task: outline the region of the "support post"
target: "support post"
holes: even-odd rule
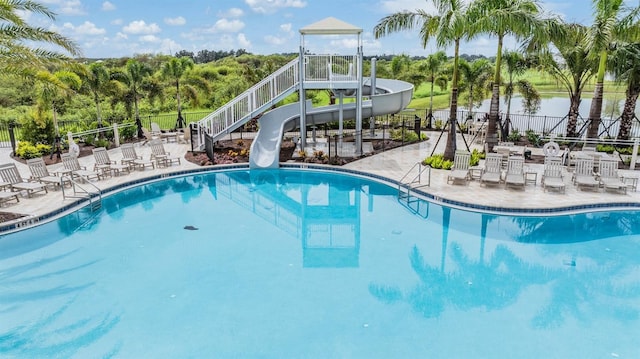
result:
[[[633,151],[630,164],[630,169],[633,170],[635,169],[635,165],[637,161],[637,156],[639,143],[638,138],[635,138],[634,140]]]
[[[114,143],[115,147],[120,147],[120,143],[119,134],[117,123],[114,123],[113,126],[114,139]]]

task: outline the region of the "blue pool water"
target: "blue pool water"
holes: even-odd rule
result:
[[[223,172],[182,177],[140,186],[106,197],[101,211],[95,216],[83,210],[29,230],[0,237],[0,357],[21,358],[77,357],[82,358],[228,358],[636,358],[640,357],[640,214],[636,212],[600,212],[549,217],[497,216],[448,208],[425,202],[415,202],[410,209],[398,202],[395,189],[371,180],[339,174],[293,170]]]

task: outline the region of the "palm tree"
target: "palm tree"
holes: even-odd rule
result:
[[[627,141],[630,137],[630,132],[634,117],[637,100],[640,94],[640,43],[633,43],[631,44],[625,44],[614,49],[611,55],[611,60],[608,65],[610,71],[618,82],[623,82],[627,84],[626,93],[626,98],[621,117],[621,121],[617,138]]]
[[[521,79],[515,80],[515,77],[523,75],[529,67],[529,63],[521,53],[513,51],[505,51],[502,57],[505,65],[508,79],[505,85],[505,102],[507,106],[502,136],[506,138],[509,133],[511,102],[513,95],[516,90],[522,95],[524,107],[527,112],[531,113],[537,111],[540,105],[540,95],[531,82],[525,79]]]
[[[423,49],[427,43],[433,36],[439,48],[454,44],[454,56],[449,123],[449,131],[444,155],[444,159],[453,160],[456,149],[456,113],[457,115],[459,49],[460,41],[467,36],[469,24],[467,13],[467,4],[461,0],[432,0],[438,15],[433,15],[418,9],[413,12],[404,11],[384,17],[374,28],[374,37],[379,38],[390,33],[406,30],[410,30],[416,27],[420,27],[420,35]]]
[[[24,76],[33,75],[32,69],[44,70],[48,65],[65,62],[69,60],[68,56],[62,53],[42,47],[31,47],[25,44],[44,44],[57,46],[72,56],[79,55],[80,51],[76,44],[69,39],[45,28],[31,26],[24,21],[25,15],[33,14],[42,15],[55,21],[55,14],[42,5],[30,0],[0,0],[0,58],[0,69],[3,73]]]
[[[180,80],[187,71],[195,66],[193,60],[189,57],[184,56],[179,58],[172,58],[167,62],[165,62],[162,68],[162,74],[165,79],[169,79],[174,82],[176,89],[176,96],[178,111],[178,115],[176,124],[176,128],[184,128],[184,120],[181,113],[180,84]]]
[[[542,42],[549,37],[549,32],[557,29],[558,20],[552,19],[542,19],[540,6],[536,0],[478,0],[469,6],[470,21],[473,25],[471,29],[471,36],[485,33],[497,37],[498,44],[494,75],[486,141],[487,151],[491,152],[498,141],[497,130],[499,111],[499,101],[501,80],[503,45],[505,36],[512,35],[518,40],[531,39]]]
[[[135,118],[138,138],[143,138],[144,134],[142,130],[142,125],[139,114],[138,102],[144,79],[151,75],[153,71],[151,67],[145,63],[134,59],[129,59],[126,63],[124,71],[116,71],[112,73],[112,78],[113,78],[124,83],[128,86],[129,90],[127,95],[134,104]]]
[[[105,89],[110,80],[110,75],[108,70],[102,62],[93,62],[87,68],[85,74],[83,84],[93,97],[96,108],[96,114],[99,128],[102,128],[102,121],[100,103],[100,96]]]
[[[635,42],[639,34],[637,16],[638,9],[629,12],[623,5],[624,0],[593,0],[594,21],[588,31],[586,42],[588,46],[592,49],[592,53],[599,59],[598,70],[596,77],[596,83],[589,113],[589,126],[587,134],[587,138],[597,138],[601,120],[604,86],[604,79],[606,71],[608,54],[611,44],[617,40]]]
[[[447,59],[446,53],[443,51],[439,51],[429,55],[424,61],[420,63],[419,70],[427,73],[427,79],[430,84],[430,102],[429,109],[427,117],[428,120],[427,125],[427,129],[432,129],[433,110],[433,106],[434,84],[439,81],[441,81],[443,76],[440,75],[440,72]],[[445,79],[446,82],[446,76]]]
[[[462,59],[460,62],[461,86],[461,91],[468,91],[468,115],[467,119],[473,119],[472,113],[474,104],[482,101],[485,97],[489,83],[493,74],[493,67],[487,59],[478,59],[470,63]]]
[[[566,132],[566,136],[572,138],[578,137],[577,128],[577,122],[579,115],[579,109],[582,93],[585,86],[594,75],[594,71],[597,67],[597,62],[591,57],[589,57],[589,49],[586,45],[585,41],[587,32],[587,27],[575,23],[565,24],[564,36],[555,37],[550,40],[556,51],[552,53],[547,49],[541,52],[539,60],[542,69],[553,76],[566,90],[569,96],[570,102]]]

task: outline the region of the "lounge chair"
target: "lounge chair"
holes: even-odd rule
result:
[[[27,164],[30,170],[31,174],[31,180],[39,182],[46,185],[52,185],[54,189],[70,183],[67,179],[66,181],[63,176],[59,176],[51,175],[48,170],[44,161],[40,156],[36,158],[30,159],[27,160]]]
[[[151,153],[152,151],[151,158],[153,160],[155,160],[159,167],[160,165],[167,166],[171,165],[176,164],[180,165],[181,161],[179,157],[171,157],[170,153],[165,151],[164,146],[162,142],[158,140],[150,141]]]
[[[493,153],[491,153],[486,155],[484,167],[483,172],[480,178],[480,185],[493,184],[500,184],[502,181],[502,171],[501,167],[502,161],[502,155]]]
[[[627,184],[623,181],[618,172],[618,161],[615,159],[601,159],[599,165],[599,169],[598,173],[600,182],[604,188],[604,190],[612,190],[616,191],[627,194]]]
[[[450,173],[447,177],[447,184],[453,184],[457,181],[463,181],[466,185],[470,178],[469,170],[471,154],[466,151],[456,151],[454,158],[454,163]]]
[[[586,188],[594,190],[598,190],[600,186],[600,181],[597,180],[595,175],[593,171],[594,165],[594,160],[591,158],[577,158],[575,164],[574,180],[573,181],[577,189],[582,190]]]
[[[92,179],[99,180],[103,178],[101,173],[89,170],[85,166],[81,166],[78,161],[77,157],[70,153],[63,153],[61,156],[62,161],[65,169],[71,172],[72,177],[80,179],[84,181],[91,181]]]
[[[524,161],[524,158],[519,156],[511,156],[508,160],[506,176],[505,177],[505,187],[518,187],[524,189],[525,187]]]
[[[15,164],[11,163],[11,164],[0,165],[0,175],[4,182],[10,183],[10,188],[12,192],[19,191],[26,191],[27,197],[31,197],[33,193],[44,191],[45,193],[49,193],[45,184],[33,182],[29,182],[22,178]]]
[[[151,132],[152,136],[157,136],[166,141],[169,142],[170,139],[173,139],[174,142],[177,142],[178,134],[178,132],[166,132],[162,131],[160,127],[157,123],[153,122],[151,124]]]
[[[121,161],[121,164],[129,166],[130,168],[139,169],[143,170],[148,167],[155,169],[155,163],[150,160],[146,160],[136,153],[134,145],[130,143],[119,146],[122,152],[123,157]]]
[[[563,168],[562,159],[559,157],[545,157],[544,167],[543,174],[541,179],[541,183],[543,187],[543,191],[546,192],[548,188],[557,190],[563,193],[565,192],[565,185],[563,175]]]
[[[112,174],[119,175],[125,172],[128,174],[130,173],[130,169],[128,165],[118,164],[110,159],[108,152],[105,147],[99,147],[93,149],[93,154],[96,162],[94,166],[94,171],[100,172],[104,175],[110,175]]]

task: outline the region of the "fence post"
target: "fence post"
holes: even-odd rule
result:
[[[12,149],[12,154],[15,155],[16,145],[15,135],[14,130],[15,126],[15,122],[14,120],[10,120],[8,126],[9,136]]]
[[[114,137],[115,147],[120,147],[119,133],[117,123],[114,123],[113,125],[113,129]]]
[[[637,159],[638,145],[639,145],[638,141],[638,137],[634,139],[633,151],[630,164],[630,170],[634,170]]]

